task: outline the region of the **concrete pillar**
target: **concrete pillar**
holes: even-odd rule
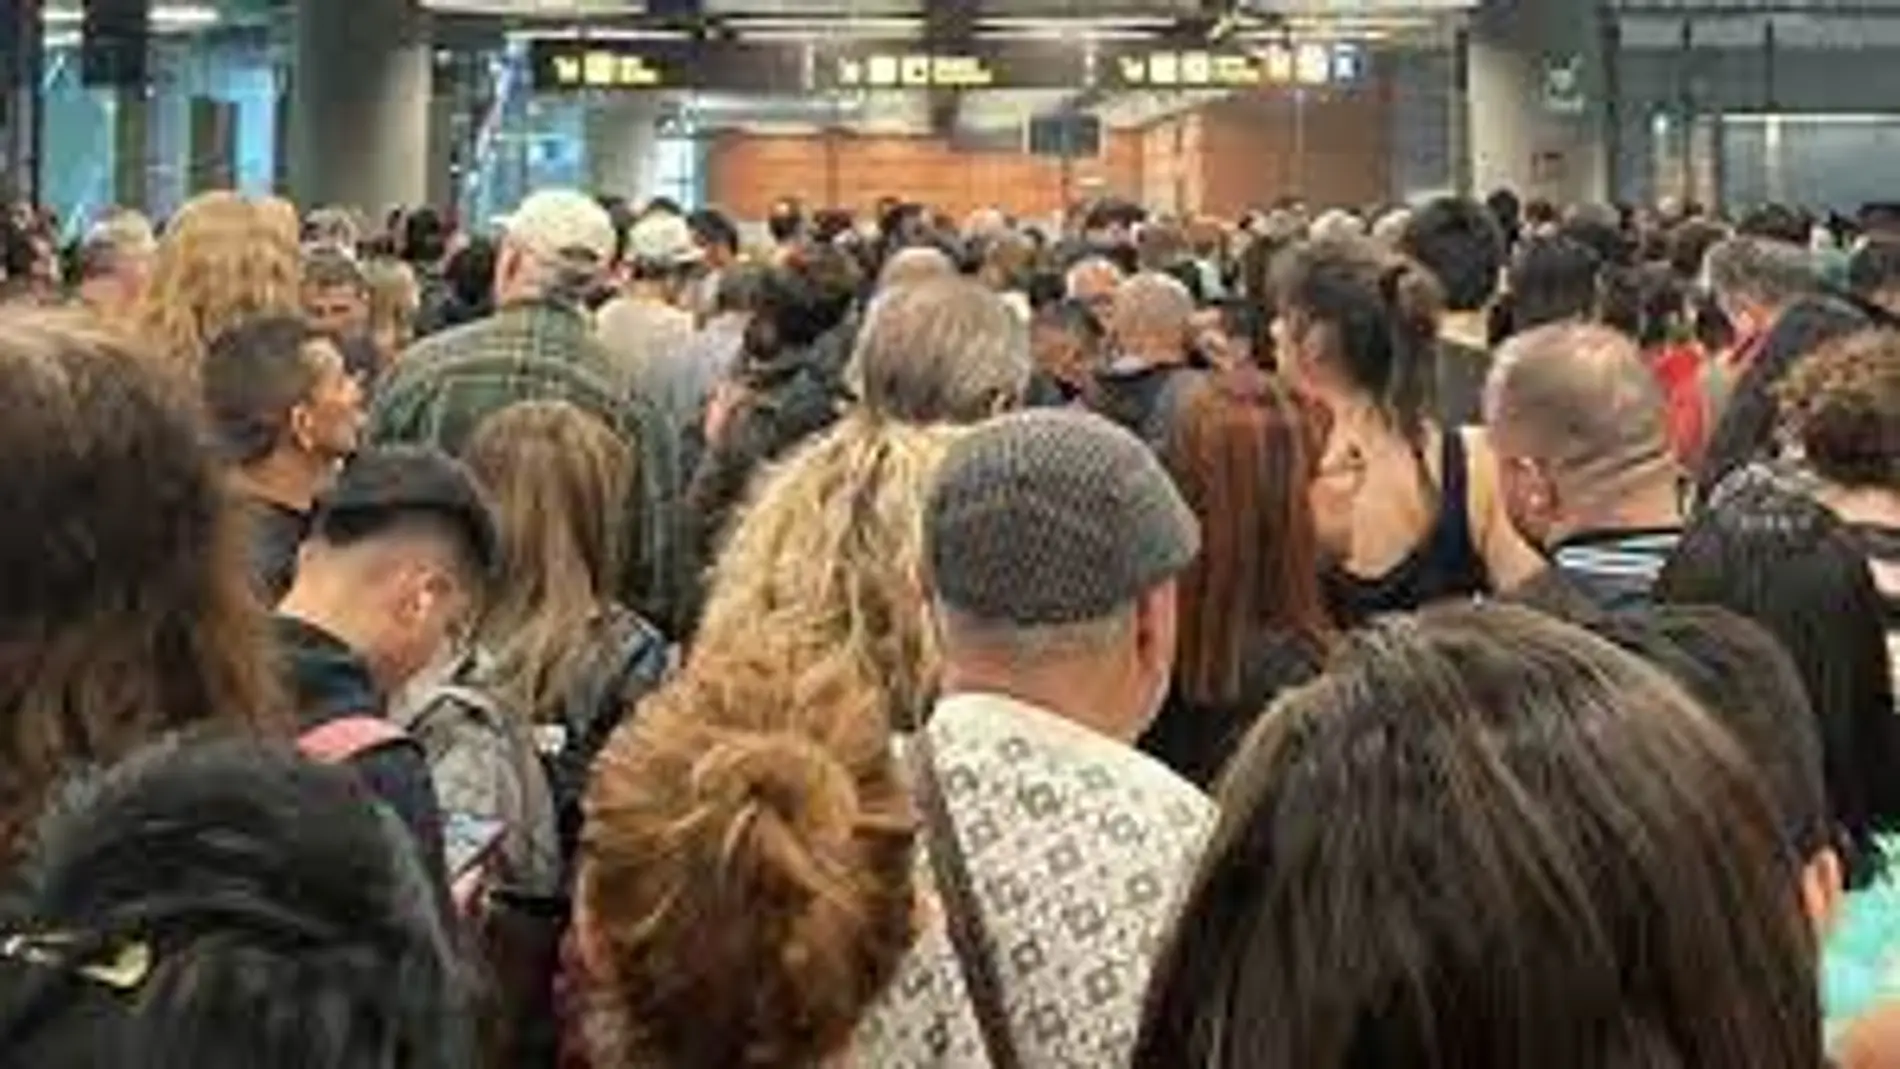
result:
[[[295,61],[290,80],[290,190],[302,206],[338,205],[352,207],[378,220],[390,206],[422,204],[428,192],[429,130],[433,51],[427,14],[411,0],[297,0],[295,17]]]
[[[1614,81],[1608,76],[1601,0],[1489,0],[1473,15],[1466,41],[1468,141],[1473,189],[1481,196],[1500,188],[1510,188],[1526,199],[1542,198],[1561,203],[1600,201],[1608,196],[1611,142],[1606,130]]]
[[[112,94],[113,166],[112,199],[114,203],[143,210],[150,208],[153,162],[153,103],[144,85],[116,88]]]
[[[637,204],[652,196],[655,188],[660,99],[651,94],[628,94],[587,102],[583,126],[588,188],[596,192],[622,195]]]

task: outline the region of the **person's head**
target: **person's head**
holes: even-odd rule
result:
[[[1200,551],[1199,525],[1168,474],[1146,444],[1105,420],[1079,411],[1046,409],[1007,415],[981,425],[953,444],[935,479],[924,514],[925,576],[944,653],[946,692],[987,691],[1025,699],[1116,739],[1131,742],[1145,730],[1165,697],[1176,659],[1176,579]]]
[[[1326,211],[1313,221],[1310,230],[1310,239],[1316,242],[1345,242],[1358,240],[1367,237],[1366,223],[1356,213],[1346,209],[1334,208]]]
[[[354,255],[331,246],[313,246],[304,253],[302,272],[302,299],[305,316],[313,327],[322,332],[339,336],[361,333],[366,329],[369,317],[370,296],[362,265]]]
[[[272,210],[231,192],[207,193],[190,201],[171,219],[164,232],[138,318],[141,333],[185,379],[194,380],[208,342],[247,319],[267,314],[298,313],[301,300],[301,255],[294,238]]]
[[[938,660],[925,602],[917,581],[922,555],[922,517],[926,494],[946,449],[961,430],[870,418],[861,413],[847,417],[752,482],[751,492],[726,534],[710,576],[707,602],[695,640],[695,651],[748,647],[762,632],[777,635],[814,661],[838,653],[850,658],[867,684],[879,690],[894,724],[911,722],[935,686]]]
[[[80,247],[77,281],[81,300],[110,320],[129,314],[138,305],[149,282],[158,242],[149,220],[136,211],[117,211],[102,219],[87,233]]]
[[[436,267],[448,256],[452,227],[439,211],[430,207],[421,207],[403,217],[400,254],[404,261],[418,267]]]
[[[1892,314],[1900,314],[1900,238],[1882,237],[1867,241],[1852,253],[1848,268],[1848,283],[1851,293],[1858,299]]]
[[[1572,208],[1558,230],[1561,236],[1590,250],[1601,269],[1626,267],[1632,264],[1636,246],[1620,210],[1610,205],[1584,204]]]
[[[959,276],[957,264],[944,252],[933,245],[918,245],[897,249],[884,263],[878,274],[876,288],[881,294]]]
[[[1787,307],[1817,291],[1819,285],[1811,254],[1803,244],[1793,244],[1753,237],[1741,236],[1718,242],[1709,249],[1704,262],[1705,282],[1723,313],[1743,336],[1752,336],[1766,331]]]
[[[747,329],[745,352],[752,359],[769,361],[786,352],[807,349],[845,323],[857,299],[863,276],[858,260],[845,251],[829,247],[817,246],[802,250],[768,270],[761,283],[758,309]]]
[[[1134,1067],[1438,1065],[1480,1069],[1685,1065],[1819,1066],[1822,1056],[1814,940],[1795,895],[1794,866],[1760,773],[1731,738],[1657,669],[1587,633],[1518,607],[1448,608],[1389,618],[1351,637],[1325,677],[1282,698],[1257,725],[1225,775],[1220,819],[1151,980]]]
[[[1567,237],[1531,237],[1521,245],[1509,269],[1508,285],[1511,298],[1511,325],[1515,333],[1549,324],[1588,319],[1596,307],[1598,295],[1597,279],[1602,262],[1591,248]]]
[[[687,223],[706,263],[715,268],[723,268],[738,259],[740,240],[738,230],[727,216],[718,210],[709,208],[695,211],[687,217]]]
[[[1900,333],[1882,331],[1857,334],[1826,347],[1795,366],[1776,389],[1785,436],[1798,445],[1806,466],[1834,489],[1851,491],[1872,490],[1900,493]]]
[[[736,262],[720,273],[712,301],[711,312],[713,316],[734,316],[751,317],[760,310],[765,277],[769,269],[754,263]]]
[[[1604,274],[1598,315],[1603,323],[1624,333],[1645,351],[1653,351],[1687,337],[1692,325],[1689,302],[1690,294],[1689,284],[1683,280],[1665,263],[1649,263],[1638,267],[1613,269]]]
[[[482,489],[461,463],[430,448],[381,447],[360,452],[319,502],[309,537],[301,550],[295,580],[279,611],[329,631],[362,657],[384,689],[393,692],[431,664],[438,663],[466,638],[488,576],[500,556],[495,520]]]
[[[224,490],[222,473],[206,449],[190,400],[150,354],[65,317],[14,310],[0,317],[0,443],[10,461],[0,475],[6,498],[22,517],[0,546],[0,711],[0,768],[0,870],[52,784],[81,763],[115,761],[154,737],[208,720],[275,729],[281,718],[266,621],[249,587],[238,515]]]
[[[240,468],[293,459],[309,472],[313,487],[357,449],[364,420],[362,387],[348,371],[335,341],[299,317],[280,315],[249,320],[211,342],[201,376],[206,410],[225,460]]]
[[[1709,253],[1715,246],[1731,236],[1730,231],[1720,222],[1691,216],[1674,226],[1666,235],[1666,256],[1669,267],[1683,283],[1693,285],[1703,282],[1705,265]]]
[[[780,200],[774,204],[767,218],[767,229],[773,241],[780,245],[792,244],[803,238],[807,223],[803,206],[795,197]]]
[[[1065,391],[1080,392],[1085,388],[1100,365],[1106,336],[1101,324],[1087,305],[1075,300],[1062,300],[1047,306],[1036,313],[1031,322],[1031,348],[1036,368],[1062,385]]]
[[[1631,521],[1639,512],[1654,525],[1646,510],[1664,503],[1673,514],[1680,472],[1668,438],[1667,411],[1658,385],[1632,341],[1608,327],[1580,324],[1546,326],[1514,337],[1497,353],[1485,389],[1485,423],[1499,466],[1500,491],[1511,523],[1531,545],[1548,548],[1570,535],[1599,526]]]
[[[1107,324],[1111,345],[1118,360],[1125,360],[1145,366],[1162,366],[1184,364],[1188,361],[1193,340],[1193,323],[1196,307],[1192,294],[1180,281],[1165,273],[1144,272],[1128,279],[1116,289]]]
[[[914,423],[975,422],[1021,403],[1033,368],[1027,327],[996,294],[969,279],[949,278],[888,291],[871,304],[846,373],[862,405],[873,415]]]
[[[302,241],[306,246],[327,247],[351,255],[356,255],[363,238],[362,224],[355,212],[347,208],[331,206],[312,210],[303,223]]]
[[[626,263],[632,281],[669,303],[682,304],[687,300],[688,283],[704,268],[705,254],[687,220],[676,214],[660,212],[647,214],[632,226],[626,242]]]
[[[0,929],[0,1060],[8,1064],[195,1069],[292,1064],[313,1069],[352,1069],[369,1064],[444,1069],[474,1064],[473,996],[427,880],[400,825],[386,818],[349,771],[309,763],[291,752],[233,739],[154,746],[63,792],[42,822]]]
[[[1250,370],[1212,380],[1192,395],[1162,458],[1202,530],[1203,551],[1179,578],[1180,653],[1177,683],[1193,701],[1213,704],[1239,701],[1247,656],[1264,633],[1292,637],[1319,647],[1328,630],[1319,583],[1317,535],[1307,492],[1317,473],[1319,442],[1300,405],[1280,382]]]
[[[978,278],[986,285],[999,292],[1026,292],[1037,258],[1037,251],[1030,238],[1012,231],[1005,231],[989,238],[981,247],[981,261],[977,273]]]
[[[847,1046],[858,1022],[889,984],[916,936],[915,819],[877,692],[835,658],[813,662],[755,642],[744,648],[696,654],[682,674],[649,699],[607,745],[590,780],[581,850],[577,926],[590,989],[587,995],[607,1040],[593,1050],[596,1065],[811,1066],[827,1064]]]
[[[1437,339],[1443,292],[1431,273],[1410,260],[1383,253],[1367,243],[1310,243],[1287,252],[1276,268],[1278,315],[1275,327],[1275,351],[1281,368],[1334,407],[1345,401],[1371,402],[1396,429],[1415,442],[1422,442],[1433,404]]]
[[[1815,219],[1802,209],[1780,204],[1767,204],[1759,207],[1744,215],[1737,224],[1737,233],[1744,237],[1805,247],[1809,242]]]
[[[385,365],[394,361],[399,353],[413,340],[421,298],[420,288],[414,269],[404,260],[384,257],[369,260],[363,265],[362,274],[368,299],[365,326]]]
[[[1839,909],[1845,876],[1834,820],[1828,805],[1820,730],[1796,666],[1774,636],[1747,619],[1716,607],[1664,606],[1644,611],[1613,613],[1589,623],[1590,630],[1661,668],[1735,737],[1759,769],[1781,819],[1783,842],[1801,864],[1800,887],[1804,911],[1824,935]]]
[[[1504,240],[1507,253],[1516,244],[1525,223],[1524,205],[1516,193],[1507,189],[1498,189],[1486,198],[1485,207],[1493,218],[1500,233]]]
[[[480,318],[492,310],[498,254],[498,245],[486,237],[477,237],[453,254],[446,265],[444,275],[464,321]]]
[[[1730,389],[1726,405],[1712,433],[1697,475],[1698,494],[1706,497],[1727,475],[1751,462],[1767,457],[1777,452],[1778,410],[1774,389],[1788,374],[1830,343],[1868,329],[1870,322],[1860,310],[1833,298],[1801,298],[1780,313],[1749,366]]]
[[[593,200],[574,190],[552,189],[531,194],[505,221],[495,263],[494,292],[497,305],[540,299],[579,307],[613,265],[619,241],[612,217]]]
[[[1477,312],[1486,307],[1496,294],[1505,260],[1505,240],[1494,215],[1485,207],[1465,198],[1445,197],[1434,200],[1410,216],[1396,247],[1435,275],[1444,291],[1446,310],[1452,312]]]
[[[1396,207],[1385,211],[1376,218],[1370,230],[1370,236],[1374,242],[1384,248],[1395,250],[1401,249],[1415,217],[1415,213],[1410,208]]]
[[[1068,299],[1079,302],[1090,308],[1100,324],[1106,329],[1112,316],[1115,297],[1125,278],[1119,266],[1105,257],[1091,256],[1080,260],[1068,269],[1065,276],[1065,292]]]
[[[1657,594],[1665,603],[1718,606],[1750,618],[1771,632],[1792,655],[1821,728],[1830,802],[1834,816],[1849,840],[1848,873],[1853,886],[1865,882],[1882,869],[1873,834],[1900,826],[1900,735],[1896,734],[1893,689],[1884,640],[1881,599],[1860,544],[1832,513],[1762,469],[1750,468],[1730,478],[1691,523],[1678,550],[1661,575]]]
[[[637,472],[636,456],[608,426],[568,402],[540,401],[514,404],[482,420],[464,450],[463,459],[487,492],[495,514],[501,552],[498,566],[490,575],[475,636],[478,644],[496,658],[497,677],[521,681],[521,706],[542,720],[557,716],[581,666],[586,646],[575,642],[614,598],[626,553],[627,508]]]

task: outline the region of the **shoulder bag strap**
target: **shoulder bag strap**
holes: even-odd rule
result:
[[[1021,1069],[1023,1064],[1013,1039],[995,956],[982,920],[980,904],[972,886],[968,866],[949,807],[936,772],[934,752],[926,731],[920,728],[908,738],[908,748],[917,796],[923,810],[926,849],[945,912],[948,931],[992,1069]]]

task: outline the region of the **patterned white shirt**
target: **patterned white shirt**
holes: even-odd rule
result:
[[[1214,816],[1213,804],[1198,789],[1135,749],[1044,710],[999,696],[965,694],[941,700],[929,725],[940,780],[966,855],[985,930],[992,945],[1014,1040],[1027,1066],[1099,1069],[1126,1064],[1134,1040],[1150,966]],[[987,1064],[980,1033],[939,907],[888,991],[861,1026],[848,1064],[866,1069],[969,1069]],[[921,859],[919,880],[931,887],[928,859]]]

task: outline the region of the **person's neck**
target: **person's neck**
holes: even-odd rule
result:
[[[1098,671],[1095,665],[1083,662],[1042,665],[988,663],[984,659],[947,660],[941,676],[940,689],[945,697],[976,694],[996,695],[1030,705],[1114,740],[1133,745],[1141,730],[1120,721],[1112,712],[1127,702],[1127,696],[1106,684],[1113,674]]]
[[[670,308],[674,306],[671,294],[665,284],[651,281],[637,280],[627,283],[623,292],[626,299],[633,302],[661,306]]]
[[[1442,318],[1439,335],[1444,340],[1474,348],[1489,348],[1489,324],[1488,313],[1484,308],[1475,311],[1448,312]]]
[[[297,512],[309,512],[318,496],[334,478],[335,462],[299,451],[280,449],[253,463],[235,469],[231,476],[233,483],[245,494]]]
[[[367,665],[379,688],[385,693],[394,693],[400,682],[386,679],[375,656],[375,631],[360,614],[352,611],[351,606],[362,604],[363,598],[340,589],[333,589],[323,581],[309,577],[307,573],[299,576],[276,609],[277,613],[323,632],[346,646]]]
[[[1588,504],[1577,510],[1569,522],[1560,525],[1553,533],[1556,544],[1585,534],[1611,534],[1625,532],[1681,529],[1684,520],[1678,487],[1672,479],[1656,481],[1630,490],[1603,496],[1600,504]]]
[[[1854,488],[1828,484],[1817,493],[1821,501],[1845,522],[1856,525],[1900,528],[1900,491],[1881,487]]]

